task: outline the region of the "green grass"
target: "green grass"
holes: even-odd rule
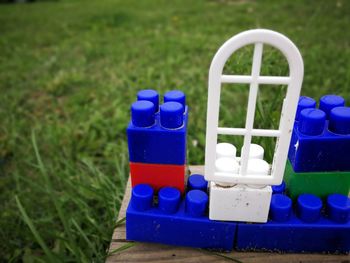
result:
[[[191,112],[189,131],[189,163],[202,164],[204,159],[207,83],[208,68],[215,52],[226,39],[243,30],[260,27],[273,29],[287,35],[301,50],[305,65],[303,94],[318,98],[325,93],[341,94],[350,102],[350,1],[231,1],[227,0],[191,1],[70,1],[69,0],[0,6],[0,144],[0,261],[19,261],[32,262],[63,261],[101,262],[105,259],[128,173],[125,129],[129,118],[129,107],[139,89],[152,87],[162,92],[176,88],[186,92]],[[222,103],[227,106],[221,112],[221,123],[239,127],[244,121],[246,91],[241,86],[231,87],[224,85]],[[262,126],[275,127],[279,117],[279,101],[284,90],[268,87],[260,93],[256,118]],[[264,74],[284,75],[289,71],[282,57],[271,49],[267,49],[264,58],[267,64],[262,70]],[[250,67],[251,49],[247,48],[233,57],[225,71],[247,73]],[[267,147],[267,158],[271,159],[272,148],[269,141],[258,141]]]

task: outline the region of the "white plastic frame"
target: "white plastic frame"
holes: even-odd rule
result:
[[[217,52],[212,61],[209,72],[209,83],[207,114],[206,146],[205,159],[205,178],[209,181],[238,184],[273,185],[277,185],[282,182],[293,125],[299,96],[302,84],[304,69],[302,57],[297,47],[288,38],[281,34],[270,30],[262,29],[256,29],[243,32],[233,37],[224,43]],[[220,101],[221,83],[245,83],[250,85],[247,113],[245,128],[232,128],[218,127]],[[286,96],[283,102],[282,111],[278,130],[253,129],[256,101],[259,84],[288,85]],[[244,135],[244,140],[241,158],[241,166],[240,173],[236,174],[220,172],[215,172],[216,147],[218,134],[239,135]],[[250,175],[246,173],[251,140],[252,136],[277,137],[276,146],[271,171],[271,175],[264,176]],[[267,44],[279,50],[286,58],[289,65],[289,76],[260,76],[260,72],[263,49],[263,44]],[[249,44],[255,44],[254,51],[252,69],[251,75],[222,75],[223,68],[228,58],[239,49]]]

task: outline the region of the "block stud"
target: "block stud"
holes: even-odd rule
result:
[[[134,102],[131,107],[131,116],[133,125],[137,126],[138,127],[149,127],[153,125],[154,125],[155,121],[154,114],[154,105],[152,102],[143,100],[139,100],[139,101]]]
[[[249,155],[249,159],[263,159],[264,157],[264,148],[261,146],[257,144],[251,144],[250,146]],[[242,146],[242,150],[241,153],[243,151],[243,147]]]
[[[283,181],[280,185],[276,185],[272,186],[273,195],[274,194],[281,194],[285,192],[286,186],[285,182]]]
[[[238,174],[239,172],[239,167],[240,169],[239,163],[235,160],[237,159],[226,157],[222,157],[218,159],[216,159],[215,164],[215,168],[217,172],[225,172],[229,173]],[[219,186],[232,186],[236,184],[229,183],[225,183],[216,181],[215,183]]]
[[[144,211],[149,209],[152,207],[153,201],[153,196],[154,192],[151,186],[147,184],[140,184],[135,186],[132,190],[132,194],[131,201],[133,208],[140,211]]]
[[[339,223],[347,223],[350,219],[350,198],[344,195],[340,194],[332,194],[327,197],[327,210],[329,218],[333,221]]]
[[[236,148],[233,144],[227,143],[218,143],[216,146],[216,158],[227,157],[232,158],[236,158]]]
[[[177,90],[171,90],[173,91],[166,92],[164,96],[164,103],[169,102],[177,102],[181,104],[182,104],[183,108],[183,112],[185,111],[186,103],[186,98],[185,94],[181,91]]]
[[[180,201],[181,195],[179,190],[173,187],[164,187],[159,191],[158,196],[158,205],[160,209],[164,212],[168,214],[172,214],[176,212],[178,209]]]
[[[300,194],[297,200],[297,209],[298,215],[301,220],[305,222],[311,223],[316,221],[320,218],[322,206],[322,202],[321,199],[314,195],[310,194]]]
[[[200,190],[205,192],[207,191],[208,183],[205,179],[203,175],[197,174],[191,174],[193,175],[189,176],[187,185],[187,189],[192,190]]]
[[[329,118],[331,110],[336,107],[340,107],[345,105],[345,101],[343,97],[336,95],[326,95],[320,98],[320,102],[319,109],[324,111],[326,113],[327,119]]]
[[[239,170],[239,165],[237,161],[235,159],[226,157],[223,157],[216,160],[215,163],[216,170],[219,172],[228,172],[238,174]]]
[[[140,100],[144,100],[152,102],[154,105],[155,112],[158,112],[159,110],[159,95],[157,92],[157,91],[150,89],[145,89],[147,90],[142,90],[137,93],[137,99]]]
[[[287,221],[290,217],[292,210],[292,203],[291,199],[287,196],[282,194],[273,194],[271,199],[270,210],[270,216],[273,221],[282,222],[283,222]]]
[[[350,134],[350,107],[336,107],[331,110],[330,115],[329,130],[335,133],[340,134],[346,135]]]
[[[303,109],[310,108],[316,108],[316,101],[313,99],[309,97],[305,96],[300,96],[298,103],[296,115],[296,120],[299,120],[300,113]]]
[[[247,174],[257,175],[261,175],[264,176],[269,174],[270,167],[269,164],[265,161],[261,159],[249,159],[248,162]],[[266,186],[262,185],[249,184],[248,186],[252,188],[263,188]]]
[[[208,196],[205,192],[198,190],[192,190],[187,193],[186,198],[185,204],[186,208],[186,213],[194,217],[199,217],[204,215],[206,211],[208,204]]]
[[[172,129],[180,128],[183,124],[183,117],[184,119],[183,112],[183,105],[177,102],[166,102],[160,106],[160,120],[161,126],[165,128]]]
[[[300,113],[298,125],[299,132],[306,135],[314,136],[322,134],[324,130],[326,118],[326,114],[322,110],[316,109],[312,109],[308,108],[303,110]]]
[[[268,175],[270,167],[268,163],[266,161],[259,159],[251,159],[249,160],[248,161],[248,167],[247,172],[248,174],[259,175]]]

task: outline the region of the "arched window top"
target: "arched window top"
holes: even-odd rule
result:
[[[282,182],[284,170],[288,152],[292,128],[294,123],[295,114],[303,78],[303,61],[300,53],[296,46],[286,37],[274,31],[262,29],[256,29],[243,32],[233,37],[227,41],[219,48],[212,61],[209,72],[209,82],[207,116],[206,150],[205,157],[205,176],[207,180],[217,182],[239,184],[274,185]],[[218,127],[221,85],[223,83],[236,83],[249,84],[249,94],[245,128],[238,128]],[[278,130],[253,129],[255,109],[258,90],[260,84],[284,85],[288,85],[286,95],[283,104],[279,126]],[[215,171],[217,134],[240,135],[244,135],[244,140],[243,147],[241,156],[239,173],[235,174],[219,172]],[[272,165],[271,174],[267,176],[259,176],[247,174],[247,166],[250,147],[252,136],[260,136],[277,137],[277,141]],[[260,76],[263,48],[264,44],[270,45],[280,51],[285,57],[289,66],[289,76]],[[223,69],[227,61],[238,49],[250,44],[254,44],[254,51],[251,75],[222,75]]]

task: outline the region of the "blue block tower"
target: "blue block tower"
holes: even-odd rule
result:
[[[172,91],[165,94],[164,99],[164,103],[159,107],[159,96],[157,92],[153,90],[143,90],[138,93],[138,100],[132,104],[131,109],[132,119],[127,129],[129,154],[129,158],[131,162],[154,164],[165,164],[184,165],[186,161],[186,136],[188,112],[188,108],[185,103],[185,95],[180,91]]]
[[[315,108],[316,103],[312,98],[301,97],[300,99],[290,145],[288,157],[295,172],[319,172],[342,171],[350,171],[350,108],[345,106],[345,101],[342,97],[334,95],[325,95],[320,100],[319,109]]]
[[[350,190],[350,108],[345,106],[345,101],[342,97],[335,95],[327,95],[320,98],[319,108],[316,108],[316,101],[308,97],[300,97],[288,155],[288,161],[286,167],[284,176],[287,186],[288,194],[294,199],[303,193],[312,193],[324,199],[330,194],[336,193],[348,195]]]
[[[157,191],[161,188],[167,186],[175,187],[183,193],[184,189],[186,157],[186,140],[188,111],[185,94],[181,91],[174,90],[167,92],[164,96],[164,103],[159,106],[159,94],[154,90],[141,90],[137,95],[138,100],[131,105],[131,120],[128,126],[127,131],[131,178],[133,187],[139,184],[149,184]]]

